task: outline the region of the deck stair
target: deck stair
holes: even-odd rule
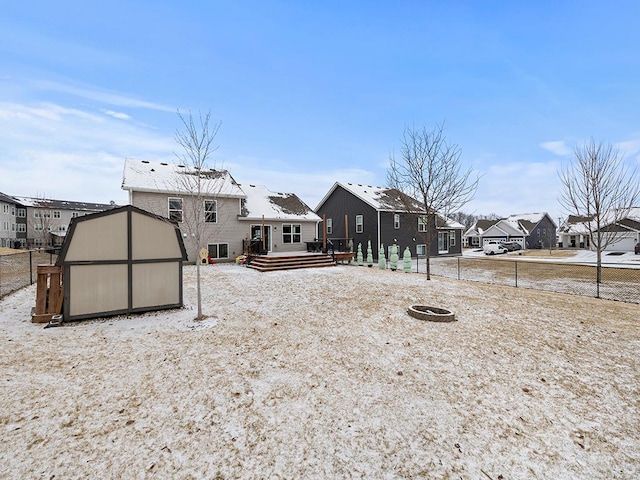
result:
[[[335,266],[336,263],[331,255],[319,253],[309,253],[299,254],[291,253],[293,254],[262,255],[252,257],[247,267],[263,272],[307,268],[313,268]]]

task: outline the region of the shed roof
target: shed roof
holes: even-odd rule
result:
[[[209,169],[198,171],[184,165],[142,160],[126,159],[123,175],[122,189],[132,191],[159,192],[187,195],[193,182],[199,174],[202,181],[201,186],[201,191],[213,196],[237,198],[242,198],[246,195],[228,171],[224,170]]]

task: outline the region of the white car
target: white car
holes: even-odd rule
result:
[[[484,245],[483,250],[486,255],[493,255],[498,254],[507,253],[508,251],[504,246],[498,243],[489,243]]]

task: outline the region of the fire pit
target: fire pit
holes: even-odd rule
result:
[[[437,322],[452,322],[456,320],[453,312],[442,308],[420,305],[413,305],[408,308],[407,313],[413,317],[421,320]]]

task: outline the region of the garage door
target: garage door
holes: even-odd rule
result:
[[[614,243],[610,244],[605,250],[610,251],[618,251],[633,252],[634,250],[635,242],[634,238],[630,237],[624,237],[619,239]]]

